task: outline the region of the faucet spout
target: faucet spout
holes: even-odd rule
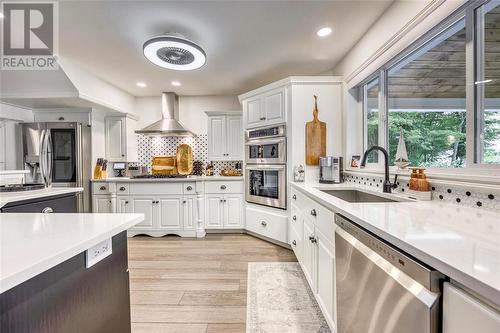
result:
[[[389,179],[389,156],[387,150],[382,147],[378,146],[373,146],[367,150],[366,151],[363,156],[363,158],[361,162],[361,167],[365,167],[367,158],[369,154],[373,151],[377,150],[382,152],[384,156],[384,164],[385,180],[383,186],[383,192],[386,193],[390,193],[392,192],[392,188],[396,188],[395,187],[393,183],[392,185]]]

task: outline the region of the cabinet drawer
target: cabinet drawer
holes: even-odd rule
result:
[[[275,214],[273,214],[250,207],[247,207],[246,214],[246,229],[266,237],[286,243],[287,241],[287,217]]]
[[[290,227],[291,226],[297,231],[298,235],[302,238],[303,232],[303,219],[302,214],[299,208],[293,204],[291,206]]]
[[[119,195],[128,195],[129,193],[129,184],[127,183],[116,183],[116,193]]]
[[[115,183],[101,182],[94,182],[92,186],[93,192],[93,194],[99,195],[100,194],[109,194],[114,192],[115,187]]]
[[[187,195],[192,194],[196,194],[196,183],[194,182],[185,182],[187,183],[183,183],[183,194]]]
[[[207,181],[205,187],[206,193],[222,194],[229,193],[235,193],[239,194],[243,193],[243,182],[241,181]]]
[[[304,208],[305,202],[305,196],[298,190],[292,187],[290,192],[291,192],[290,196],[291,200],[291,203],[297,205],[295,206],[300,207]]]
[[[335,227],[334,217],[334,213],[326,208],[320,204],[308,198],[305,198],[306,202],[305,202],[303,214],[304,214],[304,218],[308,218],[310,220],[314,223],[316,229],[318,229],[326,236],[329,241],[333,243]]]
[[[176,194],[183,195],[183,187],[184,183],[180,182],[174,182],[170,183],[164,182],[154,183],[148,182],[146,183],[130,183],[129,187],[129,191],[131,195],[136,195],[136,194],[140,195],[167,194]]]
[[[292,226],[290,229],[289,238],[289,243],[296,256],[298,261],[301,262],[303,259],[302,253],[303,249],[303,242],[302,237],[299,236],[296,229]]]

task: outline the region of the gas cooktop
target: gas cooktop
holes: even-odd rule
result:
[[[149,174],[145,175],[142,175],[134,176],[131,178],[136,179],[142,179],[161,178],[186,178],[189,176],[187,175],[174,174],[170,175],[156,174],[155,175]]]

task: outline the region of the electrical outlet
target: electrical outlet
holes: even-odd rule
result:
[[[112,239],[110,238],[105,240],[86,250],[86,269],[94,265],[105,258],[112,254]]]

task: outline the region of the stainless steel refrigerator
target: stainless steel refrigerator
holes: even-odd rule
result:
[[[43,123],[26,123],[20,124],[22,136],[22,159],[24,169],[31,171],[27,178],[27,182],[42,183],[49,187],[83,187],[84,191],[78,195],[78,212],[90,212],[90,189],[91,167],[91,134],[90,127],[81,123],[69,122],[54,123],[50,122]]]

